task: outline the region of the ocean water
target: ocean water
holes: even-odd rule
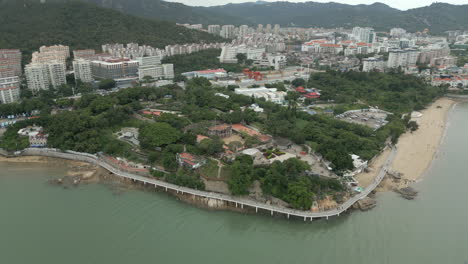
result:
[[[438,156],[423,181],[413,186],[421,193],[414,201],[407,201],[393,193],[378,194],[378,207],[368,212],[356,212],[337,218],[307,222],[263,215],[246,215],[234,212],[212,211],[196,208],[178,201],[174,198],[162,193],[133,190],[117,195],[104,185],[96,184],[82,185],[77,188],[65,189],[48,185],[47,179],[65,175],[65,168],[55,168],[42,165],[0,163],[0,263],[11,264],[43,263],[48,264],[77,264],[178,263],[345,263],[349,264],[384,263],[468,263],[468,142],[467,138],[468,132],[468,104],[459,104],[451,114],[450,125]]]

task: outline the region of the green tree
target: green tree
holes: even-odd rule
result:
[[[98,86],[100,90],[110,90],[116,86],[116,82],[114,80],[110,79],[105,79],[100,81]]]
[[[304,210],[308,210],[311,208],[313,200],[312,201],[313,194],[310,190],[311,182],[306,178],[302,178],[300,181],[289,183],[288,186],[287,194],[285,198],[286,201],[291,204],[294,208]]]
[[[142,147],[148,149],[152,149],[166,145],[171,144],[177,141],[181,137],[181,133],[176,129],[166,123],[153,123],[149,124],[146,124],[141,127],[139,137]]]

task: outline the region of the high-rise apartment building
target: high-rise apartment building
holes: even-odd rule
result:
[[[260,23],[257,27],[257,33],[262,33],[263,31],[263,25],[261,24]]]
[[[233,25],[223,25],[221,29],[221,34],[220,32],[221,37],[230,39],[234,38],[235,34],[235,26]]]
[[[28,88],[35,92],[42,90],[48,90],[51,85],[56,88],[62,85],[66,84],[66,69],[65,64],[60,61],[51,61],[47,63],[31,63],[26,65],[25,70],[26,79],[27,79]]]
[[[384,62],[382,59],[378,58],[370,57],[371,58],[366,58],[362,60],[363,62],[363,67],[362,71],[365,72],[376,71],[383,72],[384,70]]]
[[[163,67],[164,77],[167,79],[173,79],[175,77],[173,64],[164,64],[162,65]]]
[[[414,65],[417,63],[419,56],[419,52],[416,50],[408,49],[406,50],[398,50],[390,51],[389,54],[389,58],[387,63],[387,67],[389,68],[406,67],[410,65]]]
[[[280,30],[280,25],[279,24],[275,24],[273,31],[274,34],[279,34]]]
[[[22,55],[20,50],[14,49],[0,49],[0,71],[5,70],[13,70],[15,76],[20,76],[22,73],[22,69],[21,65]]]
[[[16,102],[20,99],[20,84],[19,77],[17,76],[12,76],[14,77],[10,77],[0,78],[0,104],[6,104]]]
[[[219,25],[209,25],[208,28],[208,33],[216,35],[220,35],[221,30],[221,26]]]
[[[352,33],[352,38],[357,41],[368,43],[374,43],[375,41],[376,35],[373,28],[367,27],[364,28],[360,27],[354,27]]]
[[[40,47],[39,52],[34,52],[32,55],[32,63],[46,63],[54,61],[55,62],[60,62],[66,65],[66,59],[70,57],[70,51],[68,46],[58,45],[54,45],[56,46],[44,46]]]
[[[32,63],[25,66],[25,73],[27,81],[28,88],[34,92],[35,93],[41,90],[48,90],[50,85],[48,70],[45,64],[33,63]]]
[[[87,83],[92,82],[93,80],[91,69],[91,62],[87,60],[83,59],[75,59],[73,62],[73,67],[74,71],[75,79]]]
[[[53,61],[46,64],[50,80],[50,84],[55,88],[56,88],[64,84],[66,84],[66,67],[64,63],[57,61]]]
[[[239,36],[243,36],[241,37],[248,35],[249,31],[249,27],[246,25],[241,25],[239,28]]]

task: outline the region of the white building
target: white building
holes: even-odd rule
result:
[[[25,66],[25,72],[26,78],[27,80],[28,88],[35,92],[42,90],[48,90],[51,85],[56,88],[66,83],[66,73],[65,64],[61,62],[56,61],[52,61],[48,63],[31,63]]]
[[[251,97],[252,96],[256,98],[263,98],[267,101],[275,103],[281,104],[284,102],[286,94],[285,92],[278,92],[276,88],[269,88],[261,87],[259,88],[237,88],[235,89],[235,93]]]
[[[371,57],[369,58],[363,59],[363,72],[377,71],[382,72],[384,71],[384,62],[382,59],[378,58]]]
[[[226,46],[222,48],[221,54],[219,60],[220,58],[220,63],[237,63],[238,61],[236,57],[238,49],[236,46]]]
[[[64,84],[66,84],[66,68],[65,64],[61,62],[55,61],[56,62],[51,62],[47,64],[46,64],[50,80],[50,84],[55,88],[56,88]]]
[[[47,65],[36,63],[32,63],[25,66],[25,73],[27,81],[28,88],[32,90],[33,92],[37,92],[41,90],[48,90],[50,85],[48,70],[46,66]]]
[[[175,76],[174,72],[174,68],[173,64],[163,64],[162,67],[163,65],[164,78],[167,79],[173,79]]]
[[[229,39],[234,38],[235,34],[235,26],[233,25],[223,25],[221,29],[220,36],[224,38],[228,38]]]
[[[0,104],[4,103],[5,104],[16,102],[20,99],[20,84],[19,77],[15,76],[12,77],[0,78]]]
[[[239,36],[244,36],[248,35],[249,31],[249,27],[246,25],[241,25],[239,28]]]
[[[367,27],[361,28],[363,27],[354,27],[352,32],[352,36],[354,40],[362,42],[370,43],[374,43],[375,41],[376,35],[373,28]]]
[[[221,26],[219,25],[209,25],[208,28],[208,33],[218,35],[220,35],[221,30]]]
[[[88,83],[93,81],[92,73],[91,68],[91,62],[87,60],[81,59],[75,59],[73,62],[73,66],[75,78],[76,80],[80,80],[83,82]]]
[[[419,56],[419,52],[416,50],[398,50],[394,51],[390,51],[389,54],[389,58],[387,63],[387,67],[390,68],[406,67],[409,65],[413,65],[417,63]]]
[[[392,28],[390,31],[390,35],[393,37],[400,37],[406,34],[406,30],[401,28]]]
[[[48,46],[50,47],[44,46],[40,47],[39,52],[34,52],[32,55],[32,63],[43,63],[56,62],[56,61],[60,62],[64,64],[66,63],[66,59],[70,57],[70,50],[68,46],[58,45],[54,45],[56,46]]]

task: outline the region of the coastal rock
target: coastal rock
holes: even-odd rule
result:
[[[362,211],[367,211],[375,207],[377,203],[377,201],[371,198],[367,197],[361,200],[356,203],[357,204],[357,208],[361,210]]]
[[[414,199],[417,195],[418,193],[414,188],[410,187],[404,187],[406,188],[402,188],[395,191],[400,194],[403,198],[410,200]]]

